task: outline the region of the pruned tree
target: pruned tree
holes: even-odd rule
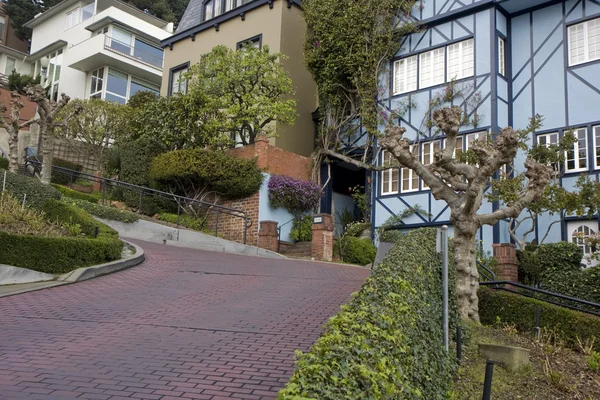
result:
[[[76,108],[68,115],[58,118],[57,117],[60,111],[67,105],[70,100],[69,96],[63,93],[60,100],[58,102],[48,99],[46,89],[40,85],[27,87],[26,91],[28,99],[38,104],[38,121],[42,143],[41,148],[37,152],[43,156],[41,174],[41,181],[46,184],[50,184],[52,172],[52,160],[54,147],[55,131],[56,127],[64,127],[72,117],[81,111],[81,108]]]
[[[16,92],[11,92],[10,111],[8,118],[1,118],[1,126],[8,132],[9,158],[9,170],[12,172],[18,172],[19,166],[19,158],[18,149],[19,131],[37,122],[37,118],[33,118],[21,124],[20,113],[24,105],[20,95]],[[5,113],[9,110],[8,109],[5,103],[0,106],[0,112]]]
[[[210,117],[204,123],[204,131],[218,133],[224,130],[237,142],[244,145],[252,144],[259,135],[271,136],[275,134],[275,126],[288,125],[294,123],[296,115],[293,84],[289,75],[281,63],[286,57],[282,54],[269,52],[268,46],[258,49],[248,44],[238,51],[222,46],[217,46],[209,53],[202,56],[199,63],[191,67],[186,76],[190,83],[187,96],[203,99],[205,109],[211,111]]]

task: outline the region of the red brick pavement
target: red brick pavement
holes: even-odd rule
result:
[[[322,326],[363,282],[368,275],[367,270],[339,265],[246,257],[141,243],[146,250],[147,261],[138,267],[89,281],[0,299],[0,399],[176,399],[273,399],[292,373],[294,349],[308,349],[322,330]]]

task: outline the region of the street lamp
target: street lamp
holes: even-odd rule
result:
[[[42,79],[41,83],[42,87],[46,87],[45,86],[47,75],[48,67],[50,62],[49,57],[45,56],[40,59],[41,71],[41,75]]]

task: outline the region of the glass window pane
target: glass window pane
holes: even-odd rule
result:
[[[84,21],[92,17],[94,12],[94,3],[92,3],[82,7],[82,11],[81,13],[82,17],[82,21]]]
[[[9,57],[8,56],[6,60],[5,73],[6,75],[10,75],[15,68],[16,66],[16,60],[13,58]]]
[[[142,91],[153,92],[151,93],[157,94],[159,93],[158,89],[154,87],[149,84],[132,79],[132,81],[130,87],[130,97],[134,95],[136,93]]]
[[[155,66],[162,67],[163,59],[163,50],[150,45],[136,38],[135,40],[134,53],[134,57],[141,59],[143,61]]]
[[[124,104],[126,103],[126,99],[118,96],[113,95],[107,92],[105,98],[105,100],[114,102],[122,104]]]
[[[109,68],[107,87],[107,90],[114,94],[120,95],[126,98],[127,90],[127,83],[128,79],[127,75]]]

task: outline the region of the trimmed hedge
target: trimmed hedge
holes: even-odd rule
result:
[[[87,201],[69,198],[63,198],[63,201],[76,206],[95,216],[100,218],[128,223],[132,223],[139,220],[139,216],[136,214],[129,211],[101,205],[96,203],[93,204]]]
[[[51,184],[54,188],[58,190],[62,195],[70,198],[75,199],[86,201],[94,204],[98,204],[98,197],[94,195],[89,194],[80,192],[64,186],[56,184]]]
[[[541,328],[547,328],[552,330],[572,348],[577,348],[577,336],[583,340],[600,337],[600,318],[587,314],[522,296],[498,290],[482,287],[479,291],[479,311],[480,319],[483,324],[492,325],[496,323],[498,319],[504,323],[514,324],[521,332],[532,332],[535,326],[535,317],[536,309],[539,305],[541,311],[539,323]],[[596,340],[595,344],[596,350],[600,351],[600,341]]]
[[[179,215],[179,225],[193,230],[199,231],[203,231],[204,225],[204,220],[190,215],[184,214]],[[159,220],[174,224],[177,224],[178,220],[177,214],[165,213],[159,213],[158,218]]]
[[[27,194],[25,204],[36,209],[42,209],[47,200],[52,199],[57,200],[61,198],[61,193],[49,185],[42,184],[38,179],[12,173],[8,171],[6,181],[6,190],[10,193],[21,203],[25,194]],[[2,183],[0,180],[0,186]],[[2,173],[3,178],[3,170]]]
[[[454,364],[452,354],[444,352],[442,339],[441,258],[435,251],[436,229],[420,229],[403,236],[348,304],[343,306],[338,314],[329,320],[325,331],[307,354],[299,353],[295,371],[286,387],[279,394],[279,400],[322,399],[446,399],[451,385]],[[456,324],[456,303],[452,292],[450,306],[453,324]]]
[[[15,235],[0,231],[0,241],[2,245],[2,252],[0,252],[0,264],[4,264],[31,269],[42,272],[54,274],[66,273],[78,268],[113,261],[121,258],[123,243],[119,240],[118,233],[109,227],[95,220],[86,212],[66,203],[55,200],[49,200],[43,208],[48,220],[62,224],[76,224],[80,225],[82,232],[89,237],[52,237],[25,235]],[[98,237],[94,238],[97,227]]]
[[[343,262],[364,266],[374,262],[377,250],[370,239],[362,238],[364,239],[346,235],[340,239],[340,255]]]
[[[8,170],[9,166],[9,160],[7,158],[1,157],[0,158],[0,169]]]
[[[72,178],[70,174],[65,171],[64,172],[60,172],[56,170],[52,170],[51,182],[56,184],[65,185],[71,182],[75,182],[78,178],[79,174],[74,173]],[[59,167],[80,172],[83,170],[83,165],[69,161],[58,158],[53,158],[52,162],[53,166]]]

